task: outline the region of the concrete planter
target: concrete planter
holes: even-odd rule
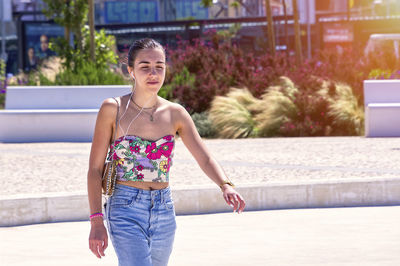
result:
[[[129,85],[117,86],[99,86],[42,86],[8,87],[6,97],[5,110],[0,110],[0,142],[91,142],[97,113],[104,99],[122,95],[129,93],[131,89]]]
[[[400,80],[364,80],[364,94],[365,116],[365,133],[366,137],[400,137],[400,114]]]
[[[305,182],[291,182],[241,186],[236,189],[246,200],[246,211],[305,208],[353,207],[364,206],[384,206],[400,204],[400,178],[365,178],[361,179],[339,180]],[[0,227],[52,222],[88,220],[89,212],[87,193],[48,193],[40,195],[29,195],[0,198]],[[177,215],[187,215],[226,212],[233,211],[222,198],[220,190],[214,186],[206,186],[172,190],[172,195]]]

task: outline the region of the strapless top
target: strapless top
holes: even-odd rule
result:
[[[113,160],[117,161],[117,165],[116,169],[117,175],[117,180],[128,181],[169,182],[169,171],[172,164],[173,152],[175,140],[173,135],[167,135],[155,141],[149,140],[133,135],[125,135],[118,138],[111,144],[111,148],[107,156],[107,160]],[[114,147],[114,153],[111,152]]]

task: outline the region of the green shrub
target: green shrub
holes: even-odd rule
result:
[[[373,69],[369,72],[368,79],[399,79],[400,77],[400,70],[394,71],[390,70],[378,69]]]
[[[191,74],[186,67],[182,67],[184,68],[179,72],[174,74],[169,83],[164,85],[160,90],[158,95],[166,99],[170,100],[174,98],[173,95],[173,90],[177,88],[179,88],[185,90],[185,88],[190,88],[192,89],[186,91],[191,92],[193,88],[194,89],[196,79],[194,74]],[[189,93],[187,93],[183,95],[183,99],[192,97],[194,96]]]
[[[6,94],[4,93],[0,93],[0,109],[4,109],[5,107],[5,96]]]
[[[6,76],[5,78],[6,65],[4,61],[5,60],[0,59],[0,109],[4,109],[5,105],[6,86]]]
[[[207,138],[211,138],[215,137],[216,133],[215,129],[209,117],[209,116],[208,112],[203,112],[201,113],[195,113],[191,115],[192,118],[201,137]]]
[[[90,85],[123,85],[129,83],[122,76],[107,69],[103,68],[98,68],[95,63],[92,63],[89,61],[82,63],[80,70],[76,72],[70,69],[66,69],[55,76],[55,80],[52,81],[40,72],[30,74],[29,76],[27,85]]]
[[[82,68],[76,73],[71,70],[66,70],[62,72],[56,76],[55,85],[120,85],[127,84],[123,77],[108,70],[103,68],[97,68],[96,64],[90,62],[86,62],[82,64]]]

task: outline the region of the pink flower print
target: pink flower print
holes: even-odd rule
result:
[[[138,179],[142,180],[144,177],[145,176],[141,173],[140,172],[137,176],[137,180]]]
[[[156,148],[156,147],[155,143],[150,144],[152,145],[147,145],[145,151],[145,153],[150,153],[151,150],[155,148]]]
[[[112,145],[116,146],[123,140],[120,136],[120,138],[116,139],[114,143]]]
[[[171,141],[172,139],[172,135],[168,135],[166,136],[165,136],[162,138],[168,141]]]
[[[161,145],[162,146],[158,149],[162,151],[162,153],[165,157],[169,157],[171,154],[173,148],[173,144],[172,142],[168,142]]]
[[[140,146],[136,144],[135,145],[134,147],[130,146],[130,151],[135,153],[139,153],[140,151]]]
[[[139,165],[135,168],[139,171],[141,171],[145,168],[141,165]]]
[[[157,148],[157,147],[154,141],[151,145],[147,145],[145,152],[147,153],[147,158],[152,160],[159,159],[161,157],[162,153],[162,149]]]
[[[118,156],[115,151],[113,154],[113,160],[119,160],[122,158],[118,157]]]

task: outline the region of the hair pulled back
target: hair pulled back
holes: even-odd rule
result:
[[[134,67],[134,63],[137,56],[140,51],[146,49],[155,49],[157,48],[162,50],[165,56],[165,50],[161,44],[155,40],[151,38],[142,38],[144,39],[137,40],[130,46],[128,54],[127,62],[128,66],[132,67],[133,68]]]

